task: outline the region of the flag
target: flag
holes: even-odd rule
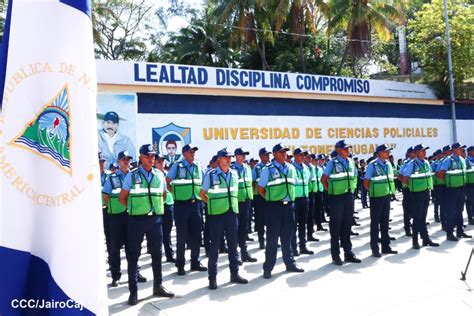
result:
[[[0,90],[2,110],[0,118],[0,315],[42,314],[47,315],[74,315],[107,314],[107,298],[105,278],[105,253],[100,194],[100,178],[97,155],[96,112],[96,80],[90,0],[10,0],[0,59]]]

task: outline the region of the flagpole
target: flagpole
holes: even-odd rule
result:
[[[453,69],[451,51],[450,30],[448,14],[447,5],[447,0],[444,0],[444,5],[445,27],[448,58],[449,85],[450,89],[451,116],[452,124],[452,135],[453,143],[458,141],[457,140],[456,114],[454,86]]]

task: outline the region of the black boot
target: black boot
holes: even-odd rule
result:
[[[241,277],[238,273],[239,272],[234,272],[230,274],[232,275],[231,276],[230,281],[232,283],[243,284],[247,284],[248,282],[248,280]]]
[[[173,293],[169,291],[160,284],[155,284],[153,290],[153,295],[156,296],[163,297],[167,297],[169,298],[174,297],[174,293]]]

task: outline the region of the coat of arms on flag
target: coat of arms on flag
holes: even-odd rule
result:
[[[69,93],[67,83],[50,102],[43,106],[34,119],[30,121],[24,129],[10,144],[16,144],[53,162],[66,172],[71,173],[70,144],[69,106]]]

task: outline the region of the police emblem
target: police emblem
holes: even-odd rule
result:
[[[71,164],[71,157],[70,146],[71,142],[70,125],[70,116],[69,109],[70,103],[68,85],[66,84],[51,101],[45,104],[32,120],[25,126],[21,133],[10,142],[11,145],[15,145],[28,150],[54,163],[61,169],[70,174],[72,173]]]
[[[153,145],[155,148],[155,150],[163,155],[165,160],[170,164],[172,164],[182,159],[181,154],[181,150],[184,145],[191,143],[191,129],[188,127],[182,127],[177,125],[171,122],[170,124],[152,129],[152,135]]]

